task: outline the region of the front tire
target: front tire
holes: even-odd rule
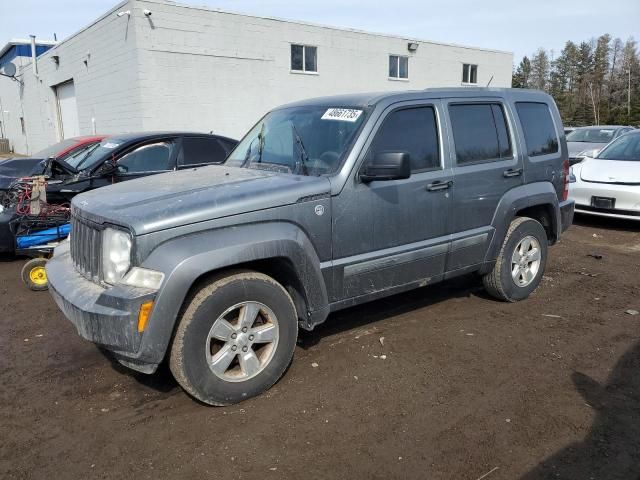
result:
[[[242,271],[228,273],[213,279],[194,294],[181,317],[171,349],[170,368],[175,378],[185,391],[197,399],[207,404],[220,406],[233,404],[260,394],[270,388],[284,373],[291,362],[297,339],[297,315],[293,301],[285,289],[271,277],[255,272]]]
[[[492,271],[483,277],[483,284],[490,295],[502,301],[513,302],[525,299],[539,286],[546,266],[548,243],[546,232],[541,224],[535,220],[527,217],[519,217],[512,221],[505,237],[502,247]]]

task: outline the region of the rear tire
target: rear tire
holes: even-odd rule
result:
[[[35,258],[28,261],[23,267],[21,273],[21,277],[24,284],[33,291],[44,291],[48,290],[48,282],[45,267],[48,259],[42,258]]]
[[[212,279],[192,296],[181,317],[171,349],[169,365],[174,377],[187,393],[206,404],[220,406],[234,404],[260,394],[270,388],[284,373],[291,362],[296,344],[298,324],[295,306],[288,292],[271,277],[253,271],[235,271]]]
[[[502,301],[513,302],[525,299],[539,286],[546,266],[548,243],[546,232],[541,224],[535,220],[527,217],[519,217],[512,221],[506,235],[492,271],[483,277],[483,283],[486,290],[490,295]]]

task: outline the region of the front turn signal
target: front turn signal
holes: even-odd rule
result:
[[[153,301],[147,301],[141,305],[139,312],[138,321],[138,332],[141,333],[145,330],[147,323],[149,317],[151,313],[153,305]]]

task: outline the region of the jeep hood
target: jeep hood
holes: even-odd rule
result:
[[[593,159],[588,159],[580,163],[580,178],[585,181],[590,182],[605,183],[628,184],[640,184],[640,161],[627,161],[615,160]]]
[[[309,177],[277,173],[261,170],[214,165],[206,167],[167,173],[120,183],[81,194],[75,197],[72,202],[74,214],[99,223],[111,223],[130,227],[137,236],[169,228],[295,203],[303,198],[328,193],[330,189],[329,179],[325,177]]]

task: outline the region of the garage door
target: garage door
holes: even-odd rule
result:
[[[73,81],[69,81],[55,87],[58,106],[58,114],[59,130],[61,135],[61,139],[75,137],[79,135],[79,125],[76,101],[75,89]]]

